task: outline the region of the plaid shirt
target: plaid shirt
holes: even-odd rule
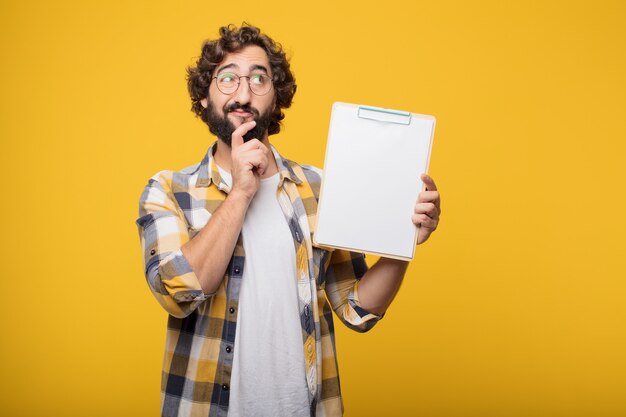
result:
[[[219,174],[213,156],[214,144],[201,162],[177,172],[161,171],[150,179],[140,199],[138,224],[144,260],[146,278],[152,293],[169,314],[161,387],[162,416],[226,416],[228,412],[230,382],[236,333],[239,292],[245,261],[241,234],[221,284],[214,294],[204,294],[197,277],[180,249],[205,226],[230,190]],[[357,290],[358,281],[367,270],[363,255],[339,250],[330,251],[312,246],[311,236],[316,224],[317,203],[321,180],[321,170],[284,159],[272,148],[280,174],[277,196],[292,235],[296,254],[297,288],[307,382],[312,416],[339,416],[343,411],[335,349],[332,309],[343,323],[358,332],[368,331],[380,318],[358,306]]]

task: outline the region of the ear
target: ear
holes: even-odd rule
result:
[[[208,99],[206,98],[200,100],[200,105],[201,103],[202,107],[206,109],[208,104]]]

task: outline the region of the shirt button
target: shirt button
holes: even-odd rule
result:
[[[150,251],[150,255],[154,255],[156,252],[157,251],[153,249]]]
[[[309,317],[310,312],[309,311],[309,307],[307,304],[304,308],[304,313],[306,317]]]
[[[222,386],[222,390],[227,391],[229,389],[228,385],[224,384]]]
[[[234,307],[230,307],[229,310],[229,311],[232,315],[235,311],[235,308]]]
[[[300,243],[301,241],[300,233],[297,231],[295,232],[297,241]]]
[[[236,266],[234,269],[234,273],[237,274],[239,274],[241,270],[239,266]]]
[[[230,346],[227,346],[225,350],[226,350],[227,353],[231,353],[232,350]]]

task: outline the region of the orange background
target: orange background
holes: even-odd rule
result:
[[[52,2],[0,1],[0,176],[3,180],[0,231],[2,341],[0,351],[0,414],[13,416],[158,415],[159,385],[166,316],[151,295],[143,277],[136,219],[138,198],[148,178],[160,169],[179,169],[200,160],[212,139],[204,125],[191,114],[184,69],[195,60],[204,39],[216,37],[219,25],[249,21],[285,45],[299,86],[293,106],[288,112],[283,131],[272,141],[284,155],[300,162],[322,166],[331,105],[336,100],[435,115],[438,121],[430,169],[443,194],[441,228],[418,250],[399,295],[382,322],[371,333],[360,335],[338,326],[339,362],[347,416],[626,416],[626,285],[624,281],[626,106],[626,3],[618,1],[501,2],[495,1],[275,2]]]

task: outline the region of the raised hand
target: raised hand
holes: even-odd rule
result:
[[[244,143],[243,136],[256,125],[256,121],[250,121],[240,125],[232,134],[231,147],[231,173],[233,180],[232,192],[240,193],[250,200],[252,199],[258,189],[260,183],[260,179],[264,174],[268,167],[270,155],[270,149],[256,138]]]
[[[421,244],[427,240],[433,231],[437,228],[441,212],[440,203],[440,195],[433,179],[426,174],[422,174],[421,178],[427,189],[419,194],[412,217],[412,221],[418,228],[418,233],[417,244]]]

